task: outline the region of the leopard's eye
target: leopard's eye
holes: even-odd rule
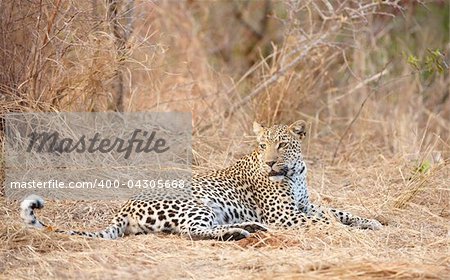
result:
[[[278,149],[283,148],[287,146],[287,142],[280,142],[278,145]]]
[[[262,143],[259,145],[260,149],[265,149],[266,148],[266,144]]]

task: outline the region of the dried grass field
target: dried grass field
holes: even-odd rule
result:
[[[26,228],[18,215],[19,201],[6,199],[3,187],[0,192],[0,279],[7,279],[325,279],[450,279],[449,228],[450,146],[449,1],[326,1],[105,1],[46,1],[0,0],[0,110],[2,116],[9,112],[183,111],[192,112],[194,168],[197,172],[225,167],[257,146],[250,128],[254,119],[265,124],[288,123],[301,119],[308,121],[308,133],[302,148],[308,167],[309,192],[315,203],[344,209],[356,214],[380,220],[385,226],[379,231],[360,230],[335,224],[287,230],[274,229],[236,242],[194,241],[175,235],[158,234],[129,236],[113,241],[81,238]],[[47,224],[66,229],[98,230],[107,225],[122,201],[50,201],[36,214]],[[1,179],[5,177],[3,121],[1,131]]]

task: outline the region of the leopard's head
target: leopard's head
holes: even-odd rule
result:
[[[306,135],[306,121],[299,120],[290,125],[276,125],[267,128],[258,123],[254,122],[253,127],[254,132],[257,136],[257,140],[259,144],[258,149],[258,154],[260,170],[264,175],[268,176],[271,181],[278,182],[297,173],[306,170],[301,151],[301,143]]]

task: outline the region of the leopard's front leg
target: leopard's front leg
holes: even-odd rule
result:
[[[332,208],[328,208],[321,206],[317,206],[311,203],[307,207],[303,207],[306,214],[311,216],[322,217],[326,216],[326,213],[333,216],[340,222],[345,225],[356,227],[362,229],[367,229],[378,230],[382,228],[382,224],[378,221],[374,219],[369,219],[360,217],[352,214],[348,212]]]
[[[275,199],[271,201],[276,201],[277,208],[273,207],[271,203],[265,203],[260,205],[261,213],[261,222],[275,227],[282,228],[289,228],[302,226],[310,224],[314,224],[318,223],[329,224],[329,219],[325,216],[313,215],[309,215],[297,207],[294,199],[288,196],[284,196],[283,199],[275,200]]]

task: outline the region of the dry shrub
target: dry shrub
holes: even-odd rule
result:
[[[375,232],[352,229],[337,225],[262,233],[241,242],[190,241],[180,237],[156,235],[128,237],[117,241],[90,240],[25,229],[18,216],[17,203],[1,197],[0,222],[0,273],[7,278],[130,278],[220,278],[291,279],[306,278],[331,279],[374,278],[378,279],[445,278],[450,274],[448,250],[449,194],[449,131],[450,123],[448,56],[433,56],[438,60],[430,64],[430,53],[439,49],[442,54],[449,54],[448,19],[449,4],[444,1],[426,3],[411,1],[256,1],[241,2],[161,1],[135,1],[132,13],[126,10],[130,1],[119,1],[117,21],[127,31],[127,22],[133,19],[132,30],[123,49],[119,49],[107,14],[108,8],[102,1],[7,1],[0,1],[0,57],[2,68],[0,75],[0,104],[2,113],[13,111],[94,111],[115,110],[118,78],[124,91],[125,111],[189,111],[193,113],[194,132],[194,153],[198,170],[222,168],[252,149],[254,142],[250,128],[254,119],[267,124],[288,123],[298,119],[309,120],[309,133],[302,149],[309,166],[310,191],[315,202],[348,210],[360,215],[379,218],[386,226],[383,230]],[[52,202],[40,213],[45,222],[65,228],[97,229],[105,226],[120,202]],[[443,72],[432,67],[443,66]]]

